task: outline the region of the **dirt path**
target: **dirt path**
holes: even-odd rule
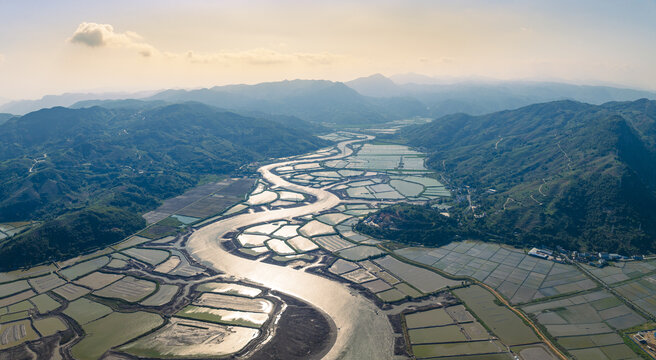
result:
[[[568,162],[567,164],[570,170],[573,170],[572,164],[572,160],[571,159],[568,155],[562,148],[559,141],[557,144],[558,147],[563,154],[566,158]]]
[[[499,137],[501,138],[495,143],[495,150],[498,150],[498,146],[499,144],[503,139],[503,137]]]

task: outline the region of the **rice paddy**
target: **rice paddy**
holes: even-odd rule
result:
[[[210,292],[231,295],[235,295],[249,297],[253,298],[261,294],[262,290],[256,288],[238,284],[233,283],[211,282],[207,282],[209,283],[204,283],[198,286],[197,290],[203,292]]]
[[[61,275],[68,280],[74,280],[87,274],[97,270],[109,263],[110,259],[108,256],[103,256],[98,258],[86,261],[64,269],[60,271]]]
[[[169,252],[161,250],[150,249],[138,248],[132,248],[123,251],[123,254],[127,255],[138,260],[146,263],[152,266],[155,266],[163,262],[170,256]]]
[[[214,323],[250,327],[258,328],[268,320],[268,314],[264,313],[260,313],[240,311],[213,308],[190,305],[177,312],[175,316]]]
[[[86,287],[93,290],[97,290],[123,278],[123,275],[98,272],[94,272],[79,279],[74,282],[77,284]]]
[[[406,282],[422,292],[428,294],[447,287],[451,287],[460,285],[460,282],[448,279],[434,272],[418,267],[402,262],[390,256],[376,259],[372,261],[400,279]]]
[[[527,344],[539,342],[539,341],[533,330],[526,325],[519,317],[506,307],[498,305],[494,302],[494,296],[479,286],[472,286],[465,288],[457,289],[452,292],[461,299],[469,309],[474,312],[487,327],[505,344],[510,345]]]
[[[231,178],[216,182],[212,182],[198,186],[190,190],[179,196],[165,200],[163,204],[157,209],[143,215],[148,224],[155,224],[173,215],[183,223],[188,221],[192,218],[201,219],[207,218],[216,214],[222,213],[232,206],[244,200],[243,194],[250,190],[255,183],[255,179],[249,178]],[[239,211],[237,208],[232,211]]]
[[[201,296],[193,302],[196,305],[215,308],[220,308],[240,311],[253,312],[270,313],[273,308],[273,304],[268,300],[260,298],[251,298],[209,292],[201,294]]]
[[[50,317],[46,318],[40,319],[34,321],[33,324],[37,331],[43,336],[50,336],[60,331],[65,331],[67,328],[66,324],[58,317]]]
[[[28,300],[36,306],[37,310],[40,314],[44,314],[54,310],[60,307],[61,305],[60,303],[53,299],[50,295],[46,294],[41,294],[34,297]]]
[[[141,305],[148,306],[161,306],[166,304],[170,302],[178,291],[179,287],[177,285],[165,284],[160,286],[156,293],[150,296],[144,300],[140,302]]]
[[[319,221],[332,226],[336,225],[350,218],[351,218],[351,216],[343,214],[344,213],[327,213],[329,214],[325,214],[317,216],[316,219]]]
[[[28,341],[34,340],[38,338],[38,336],[34,330],[29,320],[21,320],[7,323],[0,325],[0,350],[6,349]]]
[[[386,253],[386,252],[378,248],[373,246],[360,245],[357,246],[338,251],[337,252],[338,255],[348,260],[357,261],[379,256]]]
[[[0,299],[0,308],[6,306],[14,304],[30,298],[36,295],[34,291],[30,289],[17,294],[13,295]]]
[[[295,237],[298,235],[297,229],[301,226],[297,225],[284,225],[274,232],[273,233],[272,235],[279,238],[287,239]]]
[[[331,252],[336,252],[340,250],[355,246],[355,244],[343,238],[338,235],[330,235],[328,236],[322,236],[316,237],[312,239],[316,244],[325,249]]]
[[[6,297],[22,292],[31,288],[29,283],[24,280],[14,282],[5,284],[0,284],[0,297]]]
[[[243,233],[245,234],[241,234],[237,237],[237,241],[244,247],[259,247],[264,246],[266,241],[270,239],[270,237],[265,235],[247,234]]]
[[[85,295],[90,292],[90,290],[80,286],[75,285],[71,283],[66,284],[53,290],[56,294],[64,298],[69,301],[77,299]]]
[[[358,265],[352,262],[343,260],[342,259],[338,259],[330,266],[329,271],[335,274],[340,275],[344,273],[352,271],[360,268]]]
[[[36,278],[32,278],[28,280],[33,289],[38,293],[43,293],[47,291],[51,290],[64,284],[66,281],[61,278],[54,273]]]
[[[457,276],[467,276],[480,281],[494,288],[513,303],[525,303],[543,298],[588,290],[595,288],[597,284],[572,265],[566,265],[529,256],[522,251],[496,244],[470,241],[454,242],[439,248],[406,248],[395,251],[396,254],[408,259]]]
[[[296,236],[286,241],[287,243],[299,253],[310,252],[308,251],[313,251],[319,248],[315,243],[308,239],[302,236]]]
[[[102,297],[120,299],[130,303],[135,303],[154,293],[157,287],[157,284],[151,281],[135,278],[131,276],[127,276],[99,290],[93,292],[94,295]]]
[[[279,255],[289,255],[296,254],[295,250],[288,245],[285,241],[278,239],[271,239],[266,242],[266,246],[274,252]]]
[[[656,284],[653,283],[656,281],[656,276],[652,275],[648,275],[625,283],[618,284],[613,288],[623,296],[631,300],[636,305],[653,316],[656,314]]]
[[[336,233],[335,229],[331,226],[321,222],[317,220],[312,220],[301,227],[298,231],[301,235],[308,237],[312,237],[322,235],[332,234]]]
[[[411,329],[429,327],[449,325],[456,323],[453,317],[447,312],[445,308],[436,309],[408,314],[405,315],[405,320],[408,328]]]
[[[181,262],[181,261],[180,257],[176,256],[171,256],[164,262],[155,267],[153,271],[165,274],[167,274],[176,268]]]
[[[87,335],[78,343],[73,346],[71,350],[72,355],[77,359],[84,360],[95,360],[112,347],[117,346],[137,337],[154,329],[161,325],[164,321],[159,315],[147,312],[121,313],[114,312],[104,317],[81,326]],[[116,331],[116,329],[121,329],[121,331]]]
[[[577,358],[586,358],[592,354],[597,354],[600,359],[607,359],[603,348],[609,345],[614,346],[612,350],[622,353],[635,355],[625,344],[616,331],[634,327],[647,321],[630,309],[614,296],[606,291],[597,291],[585,294],[562,298],[555,300],[525,306],[521,309],[535,318],[537,322],[543,325],[551,335],[555,337],[557,342]]]
[[[83,325],[112,313],[112,309],[104,305],[85,298],[81,298],[69,303],[68,307],[63,312],[64,314],[70,317],[78,323],[78,324]]]
[[[445,357],[452,356],[450,357],[458,356],[459,359],[463,359],[462,355],[486,354],[481,359],[494,359],[489,354],[505,353],[505,346],[498,341],[478,341],[476,342],[464,342],[440,344],[413,345],[412,350],[415,356],[420,359],[427,358]],[[508,359],[507,355],[502,355],[503,359]]]

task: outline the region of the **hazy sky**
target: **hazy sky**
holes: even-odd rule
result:
[[[77,91],[138,90],[178,87],[203,87],[232,83],[249,83],[299,78],[346,80],[375,73],[389,75],[412,72],[441,77],[485,77],[501,79],[544,79],[593,84],[606,83],[656,90],[656,0],[537,1],[379,1],[212,1],[208,0],[152,1],[60,1],[0,0],[0,97],[15,99]]]

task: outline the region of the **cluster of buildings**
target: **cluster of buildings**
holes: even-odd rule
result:
[[[597,267],[603,267],[607,265],[609,261],[625,261],[642,260],[645,258],[641,255],[625,256],[619,254],[604,252],[592,253],[572,251],[572,252],[566,250],[559,246],[558,245],[556,251],[533,247],[527,254],[532,256],[561,263],[567,263],[573,261],[584,263]]]
[[[632,335],[635,342],[639,344],[644,348],[645,348],[652,354],[656,353],[656,333],[653,330],[649,331],[641,331]]]

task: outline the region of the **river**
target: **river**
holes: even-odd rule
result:
[[[373,138],[368,136],[367,139],[345,141],[338,144],[339,154],[327,157],[287,161],[263,166],[258,170],[262,177],[273,186],[313,195],[317,199],[313,203],[300,207],[255,213],[247,213],[231,217],[211,224],[197,230],[191,235],[187,243],[187,250],[192,257],[204,265],[240,279],[247,279],[271,288],[297,297],[319,308],[331,317],[338,330],[335,343],[324,359],[393,359],[394,334],[390,324],[385,315],[370,301],[344,284],[299,270],[251,260],[231,254],[222,247],[219,240],[224,234],[242,227],[259,223],[291,218],[315,213],[335,207],[342,201],[333,194],[325,190],[290,183],[270,171],[274,168],[287,165],[339,158],[349,156],[353,151],[346,145]]]

